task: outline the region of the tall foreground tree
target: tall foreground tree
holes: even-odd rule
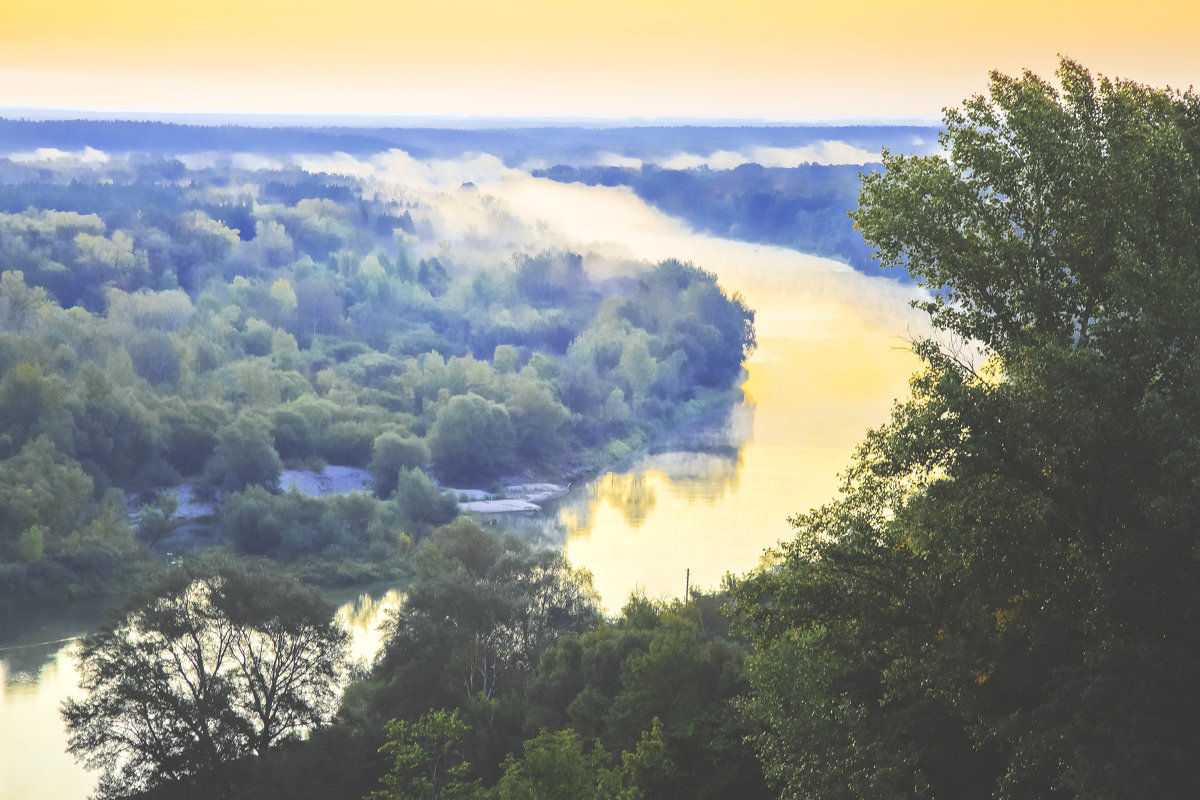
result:
[[[374,675],[383,685],[379,701],[389,714],[410,719],[430,708],[458,709],[478,700],[519,694],[543,651],[563,635],[581,632],[595,623],[599,609],[589,573],[574,570],[560,551],[534,549],[511,533],[496,537],[473,519],[463,518],[437,529],[419,553],[404,605],[388,620],[388,636],[376,660]]]
[[[792,520],[798,535],[775,554],[775,563],[743,580],[734,595],[741,626],[757,648],[747,667],[753,690],[741,708],[763,727],[757,742],[769,777],[789,797],[1115,798],[1200,796],[1200,777],[1192,765],[1200,746],[1195,668],[1200,658],[1200,175],[1200,96],[1093,78],[1077,63],[1062,61],[1059,89],[1036,76],[992,75],[989,93],[945,114],[944,154],[915,158],[885,156],[886,172],[865,179],[855,221],[885,266],[906,266],[931,294],[925,305],[944,337],[914,345],[927,365],[889,424],[868,434],[846,476],[841,499]]]
[[[91,768],[103,771],[98,793],[104,797],[130,796],[149,789],[166,788],[169,794],[186,792],[189,785],[204,779],[207,793],[220,793],[221,781],[213,776],[222,766],[246,756],[264,756],[280,739],[300,733],[329,719],[344,670],[349,634],[334,620],[332,607],[294,579],[263,567],[220,563],[176,568],[149,600],[132,606],[113,626],[86,638],[79,654],[82,687],[89,695],[83,700],[69,699],[63,706],[71,752]]]

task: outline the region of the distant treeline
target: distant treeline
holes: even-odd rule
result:
[[[286,125],[267,127],[251,124],[189,124],[161,121],[0,119],[0,154],[51,147],[74,152],[89,147],[114,153],[155,153],[170,155],[199,152],[249,152],[274,155],[341,152],[362,156],[397,147],[417,158],[453,159],[468,153],[488,152],[514,168],[536,159],[551,164],[581,165],[602,151],[657,164],[681,152],[705,154],[756,147],[800,147],[830,140],[875,152],[885,147],[896,152],[922,151],[927,145],[915,143],[936,142],[936,128],[919,126],[744,126],[668,125],[609,127],[593,127],[536,125],[469,129],[465,127],[341,127],[337,117],[316,118],[312,126]]]

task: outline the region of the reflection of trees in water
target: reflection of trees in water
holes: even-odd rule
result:
[[[632,527],[639,527],[657,503],[657,497],[654,488],[647,479],[647,472],[638,472],[629,474],[610,474],[601,479],[596,488],[596,501],[606,501],[622,513],[627,523]]]
[[[56,664],[58,654],[73,643],[77,637],[72,637],[65,639],[27,645],[0,645],[0,682],[5,690],[36,685],[41,679],[43,670]]]
[[[684,502],[702,501],[711,505],[738,486],[744,448],[752,440],[755,404],[748,396],[743,402],[733,404],[725,411],[688,426],[658,441],[624,473],[609,473],[575,487],[565,496],[548,504],[544,515],[514,516],[500,524],[537,537],[550,546],[563,547],[570,538],[589,535],[593,530],[598,510],[606,503],[619,510],[632,528],[641,526],[658,503],[655,485],[664,484],[672,494]]]
[[[403,594],[394,588],[378,596],[373,596],[369,593],[360,593],[356,600],[342,605],[338,610],[338,616],[341,622],[350,630],[372,630],[382,621],[384,612],[398,607],[403,599]]]
[[[57,663],[59,655],[83,635],[98,626],[104,618],[105,605],[94,602],[74,603],[66,607],[56,606],[37,607],[0,620],[0,683],[10,687],[37,684],[42,678],[42,670]]]
[[[337,614],[338,620],[347,628],[351,635],[351,650],[352,658],[364,658],[368,663],[372,660],[382,644],[383,635],[379,628],[380,624],[384,622],[387,612],[399,608],[405,597],[404,593],[396,589],[391,589],[381,594],[360,593],[357,598],[338,607]]]
[[[744,402],[731,406],[723,416],[711,423],[670,438],[662,448],[657,448],[638,462],[637,469],[645,473],[660,473],[673,494],[687,502],[702,501],[711,505],[737,487],[745,447],[752,440],[755,405],[748,397]]]
[[[674,495],[687,502],[701,501],[712,506],[727,492],[737,487],[742,460],[740,450],[725,454],[680,452],[664,453],[648,458],[644,464],[648,473],[659,474]]]
[[[687,452],[720,454],[739,453],[752,438],[756,404],[748,395],[742,401],[731,405],[721,413],[710,415],[692,424],[687,425],[652,444],[650,450],[651,454],[663,452]]]

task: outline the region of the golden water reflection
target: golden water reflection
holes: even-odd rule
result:
[[[388,612],[399,608],[405,596],[403,592],[393,588],[382,592],[360,592],[353,599],[345,600],[338,606],[336,614],[337,618],[349,631],[351,638],[349,653],[351,660],[362,660],[369,666],[383,643],[383,633],[379,626],[386,620]]]
[[[0,792],[0,798],[84,798],[95,787],[96,776],[82,768],[64,749],[66,733],[57,707],[65,696],[79,694],[77,673],[73,656],[73,648],[56,642],[39,651],[36,665],[26,669],[18,662],[36,648],[7,650],[0,654]],[[37,764],[37,769],[27,769],[23,765]]]
[[[793,294],[791,303],[766,303],[759,348],[749,363],[743,402],[713,424],[699,448],[693,440],[642,457],[625,469],[602,476],[576,489],[557,506],[557,522],[565,534],[567,554],[575,565],[590,568],[606,607],[618,609],[632,590],[665,597],[683,596],[688,569],[692,587],[716,587],[727,572],[740,573],[757,566],[764,550],[790,535],[789,516],[822,504],[835,497],[840,477],[867,428],[886,422],[893,400],[907,394],[907,382],[918,363],[894,326],[878,324],[869,314],[846,305],[807,306]]]

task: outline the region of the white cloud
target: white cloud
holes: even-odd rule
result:
[[[286,163],[279,159],[266,157],[258,154],[250,153],[235,153],[230,156],[231,163],[235,168],[247,170],[275,170],[282,169]]]
[[[251,171],[258,170],[276,170],[285,168],[290,162],[286,159],[268,157],[258,153],[245,152],[199,151],[179,155],[175,157],[190,170],[200,170],[209,169],[222,165],[227,165],[239,169]]]
[[[103,164],[110,161],[110,156],[103,151],[88,146],[79,151],[65,151],[54,148],[39,148],[33,151],[13,153],[9,155],[10,160],[20,163],[66,162],[84,164]]]
[[[211,151],[206,152],[197,152],[178,155],[177,158],[189,170],[201,170],[211,168],[215,166],[218,160],[218,153]]]
[[[361,180],[373,176],[377,171],[372,164],[361,161],[343,152],[335,152],[331,154],[293,156],[294,162],[304,170],[311,173],[324,173],[354,177]]]
[[[696,169],[706,166],[710,166],[710,157],[703,156],[698,154],[679,152],[658,163],[661,168],[679,170]],[[719,155],[714,152],[713,156]]]

